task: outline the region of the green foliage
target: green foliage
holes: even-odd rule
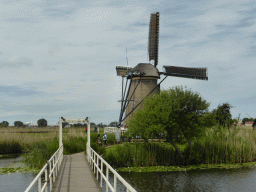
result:
[[[180,164],[179,163],[181,159],[180,158],[176,153],[173,147],[169,145],[165,145],[154,143],[135,143],[133,144],[125,143],[122,145],[117,145],[107,150],[107,152],[104,158],[109,164],[115,167],[128,167],[135,166],[133,167],[144,166],[157,166],[162,165],[167,166],[171,165]]]
[[[152,137],[158,136],[160,132],[167,132],[170,139],[177,134],[181,134],[185,135],[189,138],[198,137],[204,130],[205,124],[205,120],[202,118],[207,110],[210,104],[204,100],[196,93],[194,93],[190,90],[185,90],[181,87],[177,87],[167,90],[162,90],[159,95],[153,95],[148,97],[144,100],[143,109],[139,109],[133,116],[133,117],[128,124],[129,130],[133,136],[137,135],[141,135],[145,139]]]
[[[22,147],[19,142],[13,141],[8,143],[5,141],[2,143],[0,143],[0,154],[5,154],[18,153],[22,153]]]
[[[109,164],[115,167],[148,166],[161,166],[184,165],[215,164],[219,164],[223,163],[230,164],[252,162],[256,160],[256,153],[255,149],[256,143],[256,134],[251,130],[229,130],[226,128],[221,127],[219,131],[214,127],[211,129],[207,129],[202,138],[194,138],[192,150],[188,144],[176,144],[181,150],[184,156],[184,161],[181,160],[180,156],[176,153],[174,149],[170,144],[150,143],[136,143],[132,144],[126,143],[122,145],[117,145],[107,149],[107,152],[104,158]]]
[[[94,122],[90,122],[90,126],[95,126],[96,124]]]
[[[114,127],[118,125],[118,122],[116,121],[112,122],[107,126],[111,127]]]
[[[204,127],[211,127],[216,125],[217,123],[216,119],[216,115],[212,110],[211,112],[207,111],[203,114],[202,119]]]
[[[70,123],[64,122],[63,121],[62,126],[63,128],[69,124]]]
[[[254,121],[254,119],[252,118],[243,118],[242,122],[244,126],[245,122],[251,121]]]
[[[26,149],[26,153],[23,154],[23,161],[27,164],[33,167],[38,168],[42,168],[56,151],[59,147],[59,141],[57,137],[56,137],[52,140],[47,140],[35,143],[33,145]],[[86,146],[87,138],[81,137],[69,137],[64,139],[63,138],[64,151],[64,155],[81,152],[86,150]]]
[[[63,140],[64,149],[64,153],[65,155],[68,154],[77,153],[82,151],[86,151],[87,137],[68,137],[68,138]]]
[[[104,126],[103,123],[99,123],[97,126],[101,128],[105,127]]]
[[[72,126],[74,127],[83,127],[84,125],[80,123],[77,123]]]
[[[55,138],[51,141],[43,141],[36,143],[35,142],[29,151],[29,153],[26,153],[22,155],[23,157],[23,162],[24,162],[32,167],[41,168],[45,165],[52,155],[55,153],[59,146],[59,143],[58,138]]]
[[[216,115],[216,119],[217,121],[220,125],[229,127],[231,125],[232,121],[232,116],[230,112],[231,105],[227,103],[223,103],[222,105],[219,105],[217,109],[213,110],[213,113],[217,114]]]
[[[15,127],[23,127],[24,123],[23,125],[23,122],[19,121],[15,121],[14,124]]]
[[[115,141],[115,133],[111,133],[106,135],[109,136],[107,138],[107,142],[106,143],[110,145],[113,145]]]
[[[47,119],[46,121],[43,117],[42,119],[40,119],[37,121],[38,127],[47,127]]]
[[[1,127],[8,127],[9,125],[8,121],[2,121],[0,124]]]
[[[97,152],[97,153],[101,155],[105,155],[106,151],[106,147],[103,145],[99,145],[97,142],[98,137],[98,133],[91,133],[91,139],[90,137],[91,142],[90,144],[92,149]],[[99,134],[102,142],[103,142],[103,133],[101,133]]]
[[[256,153],[254,149],[255,141],[255,134],[250,136],[250,138],[241,137],[238,133],[238,130],[229,131],[225,128],[222,128],[217,132],[213,130],[208,130],[205,134],[205,136],[199,139],[195,139],[192,150],[187,146],[185,147],[184,152],[185,159],[187,159],[186,164],[200,164],[204,163],[208,164],[231,163],[240,163],[255,161]]]

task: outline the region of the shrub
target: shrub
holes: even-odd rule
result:
[[[9,142],[5,141],[2,143],[0,143],[0,154],[5,154],[18,153],[22,153],[22,147],[19,142],[12,140],[14,141]]]

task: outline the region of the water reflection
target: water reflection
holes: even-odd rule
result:
[[[162,192],[160,191],[167,192],[171,191],[180,192],[178,191],[187,192],[194,192],[203,191],[214,192],[218,191],[222,192],[226,191],[230,191],[234,192],[239,191],[256,191],[256,168],[242,168],[238,169],[217,169],[199,170],[195,170],[184,172],[159,172],[137,173],[119,172],[119,174],[139,192]],[[11,173],[9,174],[4,174],[0,175],[0,191],[25,191],[25,190],[37,175],[34,173]],[[17,158],[6,159],[0,158],[0,167],[10,167],[25,166],[20,163],[21,157],[15,157]],[[119,180],[117,184],[118,190],[116,191],[126,191],[126,189]],[[110,171],[109,178],[110,182],[113,187],[113,175]],[[36,183],[31,191],[37,191],[37,183]],[[103,187],[102,191],[105,192],[106,188],[105,182],[103,182]]]
[[[0,174],[0,192],[15,191],[25,191],[26,189],[37,175],[36,173],[11,173],[7,174]],[[21,162],[22,158],[21,156],[17,156],[13,158],[7,158],[1,157],[0,160],[0,167],[5,167],[16,168],[23,167],[27,166],[25,164]],[[38,189],[37,182],[33,188],[32,188],[31,192],[35,192],[39,190]]]
[[[9,174],[4,174],[0,175],[0,190],[1,192],[14,191],[25,191],[26,189],[30,184],[36,176],[36,174],[34,173],[13,173]],[[36,184],[31,191],[31,192],[35,192],[38,191],[37,182]]]
[[[22,158],[21,156],[17,156],[13,158],[5,158],[1,157],[0,160],[0,167],[9,167],[14,168],[23,167],[27,166],[25,164],[21,162]]]
[[[255,191],[256,187],[256,168],[242,168],[238,169],[219,169],[197,170],[190,171],[184,172],[166,172],[134,173],[120,172],[119,174],[139,192],[171,192],[173,191],[178,192],[180,191],[185,192],[194,192],[207,191],[212,192],[221,191],[219,192],[230,191],[234,192],[239,191]],[[126,191],[126,189],[120,181],[117,183],[118,191]],[[110,172],[109,177],[110,182],[113,187],[113,174]],[[106,188],[105,182],[103,182],[103,187],[102,191],[105,192]]]
[[[230,169],[226,170],[224,169],[196,170],[185,172],[168,172],[134,173],[128,173],[120,172],[120,175],[134,187],[138,191],[185,191],[189,192],[208,191],[255,191],[256,185],[255,181],[256,177],[256,168],[242,168],[240,169]]]

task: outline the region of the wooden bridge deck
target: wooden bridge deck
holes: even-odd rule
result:
[[[64,155],[60,171],[59,172],[56,180],[53,186],[53,192],[93,192],[102,191],[87,160],[85,155],[84,152],[83,153],[79,153],[71,155]]]

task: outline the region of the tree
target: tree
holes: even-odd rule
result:
[[[235,129],[236,129],[238,121],[237,119],[232,119],[232,125],[236,126],[235,127]]]
[[[92,126],[93,126],[97,125],[93,122],[90,122],[91,127]]]
[[[219,124],[220,125],[229,127],[231,125],[232,121],[232,115],[230,113],[230,108],[232,107],[231,105],[227,103],[223,103],[222,105],[219,105],[215,112],[216,114],[216,119]]]
[[[242,121],[243,126],[245,123],[245,122],[249,121],[249,118],[243,118]]]
[[[72,126],[76,127],[80,127],[84,126],[80,123],[77,123]]]
[[[62,126],[63,128],[69,124],[68,122],[62,122]]]
[[[42,119],[40,119],[37,121],[38,127],[46,127],[47,125],[47,119],[46,121],[43,117]]]
[[[209,127],[209,128],[217,124],[216,117],[216,113],[215,115],[214,110],[210,112],[207,110],[202,117],[203,123],[204,121],[204,125],[205,127]]]
[[[116,121],[112,122],[107,126],[112,127],[116,127],[118,124],[118,122]]]
[[[24,123],[23,125],[23,122],[19,121],[15,121],[14,124],[15,127],[23,127]]]
[[[8,127],[9,125],[10,124],[6,121],[2,121],[0,124],[1,125],[4,127]]]
[[[244,123],[250,121],[254,121],[254,119],[253,118],[243,118],[242,123],[244,125],[246,124]]]
[[[97,126],[101,128],[103,128],[103,123],[102,122],[97,125]]]
[[[203,100],[199,95],[194,93],[190,90],[186,90],[184,91],[182,87],[175,87],[174,89],[162,90],[159,95],[151,95],[145,99],[143,105],[143,109],[139,109],[133,116],[128,124],[130,132],[134,135],[141,135],[142,138],[150,138],[148,137],[159,135],[159,132],[166,132],[168,140],[179,154],[182,159],[184,159],[179,149],[175,144],[173,140],[173,136],[177,134],[183,135],[186,139],[190,147],[192,147],[191,139],[194,137],[199,137],[204,130],[205,127],[204,118],[203,118],[210,104]]]

